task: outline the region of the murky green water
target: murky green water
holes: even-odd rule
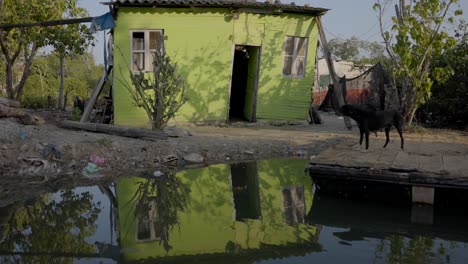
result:
[[[204,263],[466,263],[468,256],[468,221],[463,206],[457,211],[435,211],[421,220],[416,211],[407,205],[386,204],[370,201],[351,201],[316,194],[310,176],[304,174],[305,160],[271,160],[231,165],[218,165],[157,177],[150,175],[146,178],[126,178],[109,186],[78,187],[74,189],[43,195],[34,200],[3,206],[0,210],[0,263],[123,263],[140,261],[146,263],[172,262],[183,263],[193,262]]]

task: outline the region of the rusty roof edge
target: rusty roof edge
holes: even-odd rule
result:
[[[322,16],[331,9],[315,7],[304,6],[300,6],[293,4],[273,4],[266,2],[239,2],[227,1],[223,3],[223,1],[209,3],[208,1],[193,1],[182,2],[166,0],[158,1],[142,1],[144,2],[134,1],[134,2],[122,0],[118,1],[104,2],[99,3],[104,5],[121,6],[140,6],[163,7],[203,7],[236,8],[250,8],[272,10],[277,10],[281,8],[282,12],[290,13],[311,14],[315,16]]]

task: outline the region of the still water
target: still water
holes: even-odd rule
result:
[[[303,173],[307,160],[267,160],[247,163],[218,165],[180,172],[175,175],[142,178],[128,177],[107,186],[95,186],[81,187],[42,195],[33,200],[8,204],[0,200],[0,263],[186,263],[190,262],[203,263],[468,263],[468,233],[466,207],[461,207],[457,210],[434,210],[429,221],[414,221],[412,208],[406,204],[381,203],[370,200],[349,200],[316,193],[310,177]]]

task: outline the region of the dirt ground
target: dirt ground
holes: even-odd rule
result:
[[[44,126],[27,126],[20,124],[16,118],[0,118],[0,193],[6,195],[33,195],[39,192],[52,191],[78,185],[105,184],[124,176],[142,176],[151,177],[155,173],[166,173],[183,169],[219,163],[229,163],[250,160],[282,158],[295,158],[308,159],[317,155],[326,149],[347,140],[358,140],[358,133],[356,127],[351,131],[347,130],[342,119],[331,113],[322,113],[323,125],[310,125],[306,122],[281,122],[249,124],[245,123],[235,123],[228,125],[209,126],[205,125],[200,126],[179,124],[175,127],[182,127],[192,135],[177,137],[170,137],[166,140],[150,141],[82,131],[63,129],[55,125],[57,120],[64,117],[45,113],[37,113],[48,121]],[[425,130],[430,139],[444,141],[467,141],[467,132],[440,130]],[[16,193],[18,182],[22,184],[21,194]],[[410,141],[413,133],[405,133],[405,138]],[[385,139],[382,132],[378,140]]]

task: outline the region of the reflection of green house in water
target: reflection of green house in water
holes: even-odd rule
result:
[[[320,246],[316,243],[317,229],[304,223],[307,208],[310,208],[313,197],[311,179],[302,172],[306,161],[283,161],[261,161],[257,163],[248,163],[243,166],[216,165],[207,168],[190,170],[177,174],[177,179],[190,189],[187,207],[178,213],[178,224],[169,229],[168,242],[170,249],[166,250],[157,231],[160,220],[154,210],[148,210],[146,217],[135,218],[135,200],[132,200],[137,190],[137,182],[146,180],[137,178],[124,179],[117,184],[117,193],[119,208],[121,257],[126,261],[132,260],[163,257],[178,260],[194,257],[207,260],[227,257],[235,259],[246,258],[250,260],[299,255],[320,250]]]
[[[188,100],[176,117],[176,121],[215,121],[246,120],[254,122],[258,119],[306,119],[311,100],[311,90],[313,85],[318,32],[315,18],[324,14],[326,9],[266,2],[221,0],[217,1],[148,0],[144,1],[122,0],[112,0],[117,25],[114,30],[114,67],[113,98],[115,123],[121,125],[147,125],[147,117],[143,110],[135,107],[127,90],[121,81],[127,79],[129,84],[127,66],[130,61],[132,70],[142,69],[149,72],[152,70],[152,53],[163,43],[170,57],[178,63],[179,69],[189,84]]]

